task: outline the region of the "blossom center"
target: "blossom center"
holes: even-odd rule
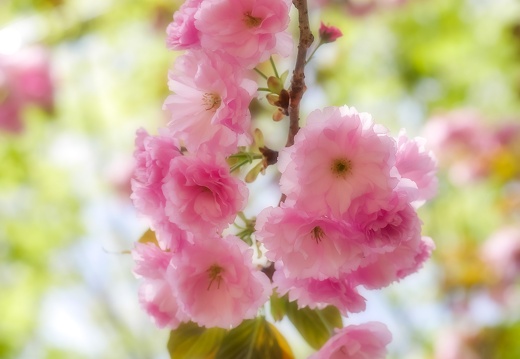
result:
[[[216,264],[213,264],[210,268],[206,270],[206,274],[207,273],[210,280],[209,283],[207,290],[209,291],[210,290],[213,283],[215,280],[217,283],[217,289],[221,288],[220,287],[220,284],[222,280],[222,275],[224,271],[224,269],[220,266]]]
[[[352,172],[352,165],[351,161],[343,158],[339,158],[341,159],[335,159],[332,163],[331,167],[330,168],[332,173],[337,177],[346,178],[346,176]]]
[[[316,242],[317,243],[321,242],[322,239],[325,235],[324,231],[318,226],[317,226],[313,228],[311,232],[311,236]]]
[[[251,13],[250,11],[245,13],[244,12],[244,16],[243,20],[245,24],[248,28],[254,28],[258,27],[261,23],[263,19],[258,17],[254,17]]]
[[[221,103],[221,99],[219,95],[214,93],[205,93],[203,96],[202,100],[206,111],[212,111],[214,112],[220,107]]]

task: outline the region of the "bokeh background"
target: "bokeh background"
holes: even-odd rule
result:
[[[0,358],[167,358],[168,331],[156,329],[139,307],[129,251],[147,227],[136,215],[129,199],[134,133],[139,126],[153,132],[168,120],[161,106],[168,93],[167,72],[177,54],[165,49],[165,29],[181,2],[173,0],[0,0]],[[404,126],[409,135],[426,137],[439,162],[439,195],[420,209],[424,232],[435,240],[437,248],[431,261],[418,273],[381,291],[367,293],[367,312],[344,319],[347,324],[376,319],[387,324],[393,335],[389,358],[412,359],[520,359],[520,67],[520,3],[514,0],[311,0],[311,23],[317,31],[320,20],[340,28],[345,36],[320,48],[308,67],[304,112],[328,105],[348,105],[370,113],[395,134]],[[264,99],[254,105],[258,124],[271,129],[269,109]],[[298,336],[288,329],[294,352],[302,358],[311,351]],[[280,71],[290,68],[291,61],[281,62]]]

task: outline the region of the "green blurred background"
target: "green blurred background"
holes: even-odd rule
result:
[[[168,120],[160,107],[168,94],[167,73],[176,55],[165,48],[165,29],[181,2],[157,0],[0,0],[0,358],[166,358],[167,330],[157,330],[138,306],[131,256],[125,253],[147,228],[136,216],[128,199],[134,135],[139,126],[153,132]],[[390,348],[391,358],[482,359],[520,359],[520,222],[520,3],[514,0],[376,0],[369,9],[366,1],[331,1],[320,7],[311,0],[311,23],[316,30],[320,21],[340,27],[344,35],[335,43],[322,46],[308,67],[304,113],[323,106],[348,104],[368,113],[396,133],[404,126],[410,135],[427,137],[439,161],[440,195],[420,209],[425,235],[432,236],[438,247],[431,262],[419,273],[380,292],[367,293],[368,311],[345,321],[383,320],[395,336]],[[295,338],[294,352],[305,354]],[[281,72],[292,65],[284,61]],[[267,111],[257,114],[267,121]]]

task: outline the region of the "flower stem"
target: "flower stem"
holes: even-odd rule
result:
[[[308,58],[307,57],[306,64],[308,64],[318,49],[323,43],[324,45],[324,42],[320,40],[320,41],[314,49]]]

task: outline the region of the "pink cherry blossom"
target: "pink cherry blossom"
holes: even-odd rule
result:
[[[163,278],[172,256],[172,252],[162,250],[162,249],[152,243],[136,243],[132,254],[133,258],[136,263],[134,270],[134,273],[139,277],[143,277],[153,279],[158,279]]]
[[[342,273],[350,271],[358,267],[364,256],[363,249],[361,244],[364,238],[362,233],[356,233],[344,223],[332,220],[326,217],[310,217],[304,212],[291,208],[276,208],[268,207],[259,214],[256,221],[256,239],[264,244],[267,250],[266,257],[273,262],[281,260],[284,264],[284,270],[287,276],[294,278],[313,278],[322,280],[331,277],[339,277]]]
[[[392,336],[390,332],[384,324],[377,322],[369,322],[358,325],[351,325],[336,331],[336,334],[317,352],[309,357],[309,359],[384,359],[387,353],[386,346],[392,341]]]
[[[424,201],[433,198],[437,192],[438,183],[436,175],[436,171],[437,163],[432,151],[428,151],[425,144],[427,140],[417,137],[413,139],[409,139],[406,135],[406,130],[401,130],[397,139],[397,146],[396,167],[401,177],[412,181],[417,187],[417,193],[415,201]]]
[[[330,107],[314,111],[308,116],[307,125],[300,130],[296,136],[294,145],[281,150],[279,156],[279,168],[281,172],[280,186],[283,193],[287,195],[286,204],[300,208],[308,212],[325,215],[331,214],[338,218],[347,211],[353,199],[369,194],[371,199],[375,201],[388,198],[397,183],[397,178],[391,177],[391,170],[395,163],[395,141],[385,133],[384,127],[374,125],[369,114],[359,113],[354,109],[345,107]]]
[[[168,220],[165,214],[165,208],[166,200],[162,190],[163,181],[169,169],[170,161],[174,158],[182,155],[178,147],[177,141],[165,130],[161,131],[159,135],[155,136],[151,136],[143,129],[138,129],[135,142],[136,148],[134,153],[135,163],[133,177],[131,181],[132,192],[131,197],[134,205],[138,212],[148,218],[152,230],[156,231],[157,239],[162,249],[168,249],[177,250],[187,238],[188,235]]]
[[[182,250],[183,246],[189,243],[193,243],[193,234],[182,229],[177,225],[171,222],[168,218],[165,213],[161,217],[155,218],[150,222],[150,229],[154,231],[159,245],[162,249],[176,252]]]
[[[167,33],[167,38],[166,43],[168,48],[175,50],[183,50],[191,48],[196,48],[200,47],[200,43],[198,31],[195,27],[195,15],[203,0],[186,0],[181,6],[178,11],[175,12],[173,18],[173,22],[169,24],[166,31]]]
[[[199,10],[195,15],[195,26],[199,31],[201,46],[206,49],[213,51],[222,51],[234,58],[236,62],[245,67],[252,68],[260,62],[267,60],[269,56],[277,52],[283,51],[282,55],[288,56],[293,49],[280,49],[276,42],[281,41],[286,42],[280,35],[287,29],[289,22],[289,15],[290,1],[286,0],[207,0],[202,2]]]
[[[320,41],[323,43],[330,43],[336,41],[339,37],[343,36],[343,35],[340,29],[334,26],[326,25],[322,22],[320,24],[319,33]]]
[[[250,126],[251,117],[248,107],[257,88],[256,83],[247,77],[245,72],[230,64],[230,61],[221,55],[199,51],[190,51],[178,58],[175,64],[175,70],[169,74],[169,87],[174,93],[167,98],[163,107],[171,113],[171,119],[168,125],[176,137],[180,139],[189,151],[193,153],[199,150],[202,144],[206,144],[210,151],[218,152],[228,155],[237,151],[237,147],[251,143]]]
[[[351,219],[354,227],[365,235],[365,240],[364,244],[371,248],[377,248],[379,253],[383,252],[392,251],[398,246],[409,240],[420,237],[421,229],[421,222],[416,211],[410,204],[406,193],[398,191],[394,191],[391,198],[376,211],[371,213],[358,212],[353,215]],[[348,211],[353,212],[356,205]],[[359,204],[357,199],[355,205]],[[364,205],[359,207],[364,209]]]
[[[162,190],[162,182],[169,169],[170,161],[174,158],[182,155],[179,149],[178,142],[166,131],[161,132],[158,136],[151,136],[143,129],[139,129],[136,134],[134,157],[136,161],[133,178],[131,183],[132,189],[132,193],[131,198],[137,210],[142,214],[151,218],[157,218],[162,216],[165,200]]]
[[[198,234],[204,234],[219,233],[235,219],[237,212],[241,211],[247,203],[248,191],[245,183],[230,174],[229,169],[225,161],[220,161],[210,156],[198,157],[186,155],[177,157],[170,162],[169,171],[163,182],[162,191],[166,199],[165,212],[171,222],[177,224],[181,229]]]
[[[168,280],[174,288],[183,311],[189,315],[191,320],[202,326],[228,328],[237,326],[245,319],[254,318],[257,314],[258,309],[267,301],[272,291],[270,282],[266,275],[252,266],[252,249],[234,235],[223,238],[212,236],[205,240],[195,241],[194,245],[187,246],[179,253],[174,254],[171,265],[168,269]]]
[[[336,307],[346,316],[347,312],[354,313],[360,312],[365,310],[365,300],[357,291],[346,275],[340,279],[332,278],[320,280],[310,278],[302,279],[289,278],[285,274],[282,262],[276,262],[276,270],[273,276],[273,284],[280,296],[288,293],[289,301],[297,301],[298,308],[308,307],[312,309],[317,308],[322,309],[328,305],[332,305]]]
[[[145,244],[137,243],[132,253],[136,266],[133,271],[137,276],[144,279],[139,288],[139,300],[142,307],[154,321],[159,328],[166,327],[174,329],[182,322],[188,320],[188,317],[180,310],[172,288],[166,280],[166,271],[172,257],[172,252],[167,252],[162,250],[154,244]]]
[[[189,317],[180,309],[176,298],[173,294],[173,290],[166,280],[155,280],[151,279],[143,281],[139,288],[138,295],[140,305],[153,320],[157,327],[162,328],[167,327],[171,329],[176,329],[180,323],[189,321]]]
[[[362,285],[368,289],[380,289],[390,284],[418,271],[424,263],[431,255],[431,253],[435,246],[431,238],[418,236],[400,244],[393,251],[382,253],[374,252],[366,258],[365,262],[353,273],[349,277],[355,285]]]

